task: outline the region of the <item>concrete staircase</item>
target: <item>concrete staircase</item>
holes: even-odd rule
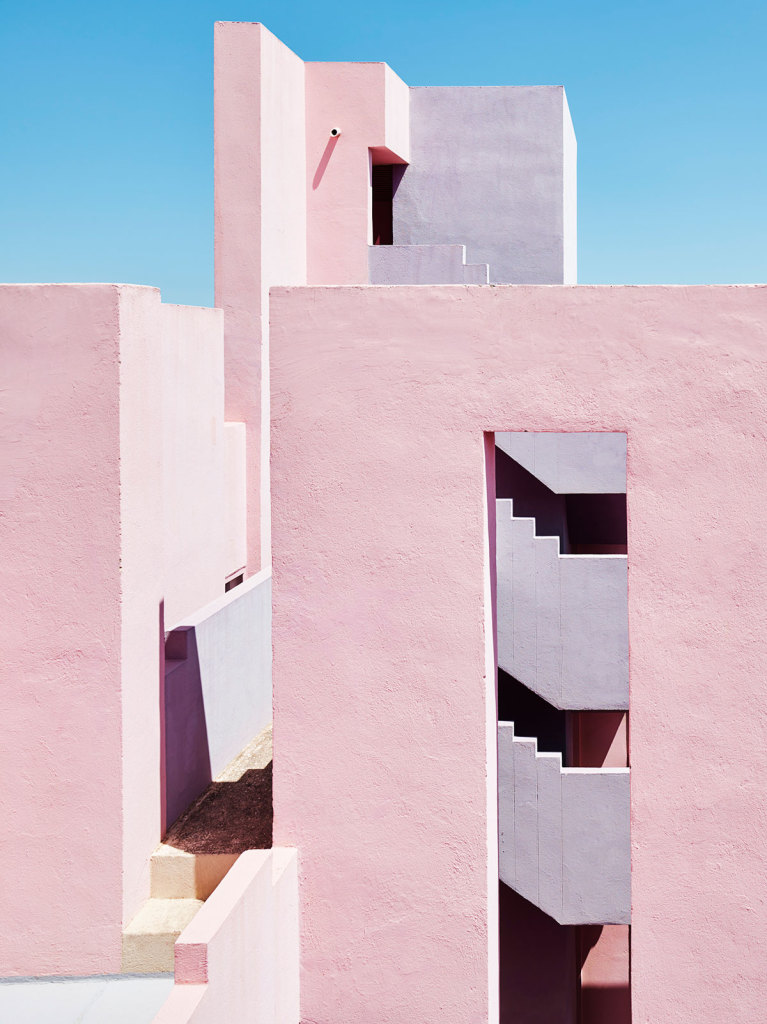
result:
[[[498,723],[499,788],[500,880],[562,924],[630,924],[630,817],[629,790],[630,772],[628,768],[563,768],[560,753],[539,752],[536,739],[514,736],[514,723]]]
[[[183,898],[149,898],[123,932],[122,949],[122,972],[135,974],[144,973],[172,973],[174,968],[174,946],[177,938],[190,922],[203,904],[203,900]]]
[[[496,500],[496,546],[498,634],[498,666],[555,707],[579,710],[624,710],[628,708],[628,656],[627,559],[625,555],[560,555],[558,537],[536,535],[534,518],[514,517],[511,499]]]
[[[466,245],[456,244],[437,244],[433,245],[390,245],[369,247],[369,282],[374,285],[427,285],[450,284],[489,284],[489,268],[487,264],[466,264]]]
[[[271,848],[271,730],[271,725],[243,750],[211,784],[202,795],[172,826],[150,859],[150,897],[123,930],[122,951],[122,971],[126,973],[172,973],[174,969],[174,948],[176,941],[245,850]]]

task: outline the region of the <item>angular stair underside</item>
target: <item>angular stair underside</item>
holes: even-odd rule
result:
[[[513,723],[501,722],[498,730],[499,788],[500,880],[562,924],[629,924],[631,909],[630,880],[630,816],[629,793],[629,768],[563,768],[561,754],[538,752],[536,739],[515,737]]]
[[[498,666],[555,707],[573,710],[627,710],[628,702],[627,556],[623,555],[560,555],[558,537],[536,537],[534,518],[514,518],[511,499],[496,500],[496,534]]]

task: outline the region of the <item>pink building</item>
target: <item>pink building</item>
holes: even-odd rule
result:
[[[216,310],[164,305],[156,289],[129,285],[5,285],[0,290],[5,391],[0,545],[2,778],[0,1020],[263,1024],[757,1024],[767,1000],[767,825],[763,607],[767,598],[767,554],[759,540],[767,434],[767,288],[576,286],[576,143],[563,88],[410,88],[384,64],[306,64],[257,23],[216,25]]]

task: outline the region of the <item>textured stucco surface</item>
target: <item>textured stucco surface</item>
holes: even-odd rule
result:
[[[488,263],[491,283],[575,283],[576,180],[575,141],[564,91],[560,86],[493,87],[416,87],[410,89],[411,158],[393,199],[395,244],[426,244],[455,243],[467,245],[467,263]]]
[[[176,942],[175,988],[155,1019],[155,1024],[220,1024],[224,1021],[258,1021],[264,1024],[299,1024],[297,851],[274,849],[243,853]]]
[[[7,925],[0,943],[0,969],[7,974],[105,973],[119,969],[120,929],[149,894],[149,856],[162,835],[161,764],[161,661],[165,614],[183,616],[222,593],[231,547],[228,527],[223,392],[223,325],[220,311],[162,305],[157,289],[120,285],[2,286],[0,296],[9,395],[4,412],[9,462],[3,473],[3,593],[6,606],[2,659],[4,672],[3,811],[16,826],[3,837],[3,865],[14,884],[4,889],[0,910]],[[99,885],[94,885],[87,865],[99,862]]]
[[[273,352],[275,841],[301,847],[304,1020],[367,1022],[371,1006],[388,1022],[485,1020],[488,905],[486,763],[487,686],[484,657],[484,430],[621,431],[628,438],[629,630],[631,641],[632,988],[636,1020],[691,1024],[752,1023],[764,1016],[767,913],[760,895],[767,866],[767,807],[762,782],[767,766],[764,606],[767,599],[767,553],[753,524],[762,517],[766,419],[767,287],[477,288],[447,287],[280,289],[273,291]]]
[[[366,284],[368,280],[368,246],[372,241],[371,161],[375,159],[387,163],[405,163],[409,155],[409,88],[383,63],[306,63],[307,250],[307,279],[310,284]],[[336,138],[329,137],[332,127],[341,131]]]
[[[306,281],[306,172],[304,62],[260,24],[219,22],[215,28],[215,305],[225,311],[226,349],[226,419],[246,424],[247,464],[247,572],[254,572],[269,563],[270,535],[268,456],[269,448],[268,329],[268,288],[273,284],[298,284]]]
[[[2,809],[5,825],[0,836],[0,856],[4,881],[0,889],[0,970],[6,975],[113,973],[120,970],[121,864],[119,510],[119,300],[117,288],[106,286],[6,286],[0,287],[0,360],[3,366],[2,449],[6,461],[1,474],[0,581],[2,685],[0,689]],[[93,885],[93,866],[98,865],[99,885]]]
[[[165,827],[161,771],[162,757],[161,693],[164,631],[220,595],[232,566],[226,561],[231,545],[227,504],[239,496],[226,494],[227,477],[235,482],[237,474],[227,473],[228,450],[224,425],[224,352],[223,317],[219,310],[163,305],[157,288],[120,286],[120,545],[122,769],[123,783],[123,921],[129,920],[149,893],[149,858]]]

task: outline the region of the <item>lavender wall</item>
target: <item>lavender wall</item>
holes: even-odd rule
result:
[[[575,283],[575,212],[576,192],[575,141],[564,89],[558,86],[532,87],[434,87],[410,89],[411,158],[394,197],[394,243],[403,245],[458,243],[467,246],[467,264],[488,263],[490,283]]]

